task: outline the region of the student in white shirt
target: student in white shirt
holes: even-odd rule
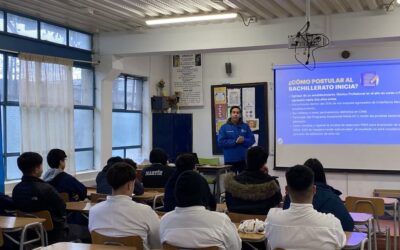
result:
[[[136,174],[134,168],[125,162],[120,162],[113,165],[107,172],[107,180],[112,188],[112,196],[107,196],[107,200],[92,207],[89,214],[89,232],[95,231],[106,236],[122,237],[127,236],[140,236],[143,240],[145,250],[161,247],[159,236],[159,228],[160,222],[157,214],[147,205],[137,203],[133,201],[131,197],[134,189],[134,182]]]
[[[207,203],[207,194],[202,187],[203,183],[202,176],[194,171],[189,170],[182,173],[177,180],[175,190],[175,197],[177,202],[177,206],[174,211],[169,212],[162,217],[160,225],[160,234],[161,242],[188,249],[216,246],[222,250],[241,250],[241,240],[238,234],[236,226],[230,220],[226,214],[207,210],[205,206]]]
[[[312,203],[316,188],[314,184],[314,175],[310,168],[301,165],[297,165],[286,171],[286,178],[287,182],[286,191],[289,195],[292,202],[288,210],[283,210],[279,208],[274,208],[270,209],[265,223],[266,227],[266,236],[272,249],[278,248],[282,248],[286,250],[321,250],[319,249],[329,250],[340,249],[346,245],[346,236],[343,230],[340,222],[334,215],[321,213],[314,209]]]

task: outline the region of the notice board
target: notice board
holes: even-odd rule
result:
[[[216,85],[212,85],[211,89],[212,141],[213,155],[219,155],[223,153],[217,142],[218,132],[221,126],[226,123],[227,119],[230,117],[229,110],[231,106],[240,106],[242,110],[242,117],[244,122],[248,123],[256,138],[257,145],[262,146],[268,153],[268,117],[267,82],[262,82],[258,83],[232,84]]]

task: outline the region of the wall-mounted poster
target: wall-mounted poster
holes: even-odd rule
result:
[[[203,92],[202,69],[202,54],[182,54],[178,55],[172,55],[171,79],[171,83],[172,93],[180,92],[179,106],[203,106]]]

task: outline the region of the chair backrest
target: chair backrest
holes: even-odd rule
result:
[[[90,201],[93,203],[97,203],[103,201],[105,201],[107,197],[107,194],[93,193],[90,196]]]
[[[274,250],[284,250],[286,249],[280,248],[274,248]]]
[[[101,234],[94,231],[92,231],[91,234],[92,243],[95,244],[110,245],[127,246],[134,247],[138,250],[143,250],[143,241],[141,237],[140,236],[136,236],[116,237],[106,236]]]
[[[174,250],[189,249],[206,250],[217,250],[220,249],[216,246],[214,246],[203,248],[184,248],[172,245],[168,243],[164,242],[163,245],[163,249],[166,250]]]
[[[248,214],[235,213],[229,212],[228,215],[232,222],[237,223],[239,223],[244,220],[257,219],[264,221],[265,221],[266,217],[267,217],[266,215]]]
[[[59,192],[60,197],[65,201],[63,202],[69,202],[69,194],[65,192],[61,192],[60,194]]]
[[[380,216],[384,215],[385,208],[384,205],[384,201],[382,198],[370,197],[365,197],[347,196],[345,200],[345,205],[348,211],[351,212],[367,213],[371,214],[375,216]]]
[[[3,233],[0,229],[0,247],[2,247],[4,243],[3,234]]]
[[[164,215],[165,213],[166,215],[166,212],[157,210],[155,210],[156,214],[160,217]]]
[[[46,220],[42,223],[43,225],[44,230],[49,231],[53,230],[54,226],[52,220],[50,212],[47,210],[43,210],[35,212],[26,212],[18,210],[16,212],[17,217],[25,217],[38,218],[42,218]]]
[[[199,164],[210,165],[211,165],[215,166],[220,165],[220,159],[218,158],[199,158],[198,161],[199,159]]]

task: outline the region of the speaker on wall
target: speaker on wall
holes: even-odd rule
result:
[[[232,72],[232,68],[231,63],[225,63],[225,66],[226,74],[230,75]]]

